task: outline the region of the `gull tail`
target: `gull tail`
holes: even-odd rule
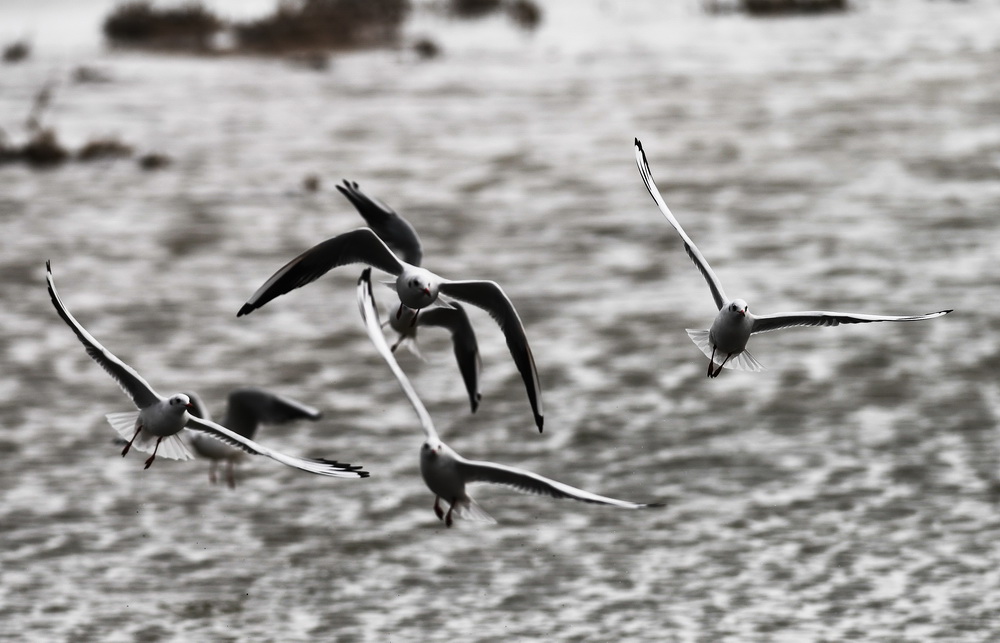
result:
[[[467,501],[458,501],[453,508],[453,516],[473,522],[478,522],[490,524],[495,524],[498,522],[489,514],[473,499],[470,496]]]
[[[143,432],[133,441],[132,446],[136,450],[152,454],[155,447],[157,456],[176,460],[191,460],[195,458],[184,441],[176,434],[164,437],[160,441],[160,445],[156,449],[156,436]],[[138,410],[105,414],[108,422],[126,441],[131,440],[135,434]]]
[[[749,351],[745,350],[739,354],[730,358],[725,364],[725,368],[736,370],[754,372],[759,372],[764,370],[764,368]],[[705,329],[686,329],[687,334],[695,344],[709,359],[713,359],[713,351],[711,343],[709,339],[709,330]],[[715,364],[718,364],[725,356],[715,352]]]
[[[730,359],[725,366],[736,370],[754,372],[762,372],[764,368],[749,351],[745,350],[738,355]]]

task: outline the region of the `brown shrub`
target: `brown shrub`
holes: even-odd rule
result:
[[[282,0],[273,14],[260,19],[234,25],[236,38],[241,48],[262,53],[279,53],[299,50],[352,48],[383,45],[397,40],[402,23],[410,8],[408,0]]]
[[[196,1],[174,8],[154,8],[150,2],[143,0],[136,0],[119,5],[104,21],[103,33],[112,44],[175,50],[209,50],[213,36],[222,28],[222,21],[214,14]]]

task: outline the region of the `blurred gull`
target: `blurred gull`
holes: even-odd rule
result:
[[[123,458],[133,447],[151,455],[145,462],[145,468],[149,468],[157,454],[173,459],[187,460],[193,457],[178,434],[185,428],[205,434],[251,454],[266,456],[286,465],[320,475],[344,478],[363,478],[369,475],[358,466],[322,459],[307,459],[286,455],[272,450],[209,420],[194,417],[188,412],[192,407],[190,398],[182,392],[166,398],[156,393],[138,373],[107,350],[72,316],[61,300],[56,290],[50,264],[46,262],[48,290],[52,301],[58,313],[71,328],[83,344],[88,354],[115,380],[136,406],[138,411],[107,414],[108,422],[128,441],[122,452]]]
[[[232,390],[228,395],[227,406],[221,424],[243,437],[253,439],[260,424],[284,424],[298,419],[319,420],[322,416],[320,411],[290,398],[260,388],[249,387]],[[190,437],[191,446],[198,455],[211,460],[208,477],[212,483],[216,483],[216,471],[220,462],[226,463],[226,479],[230,488],[235,488],[235,464],[247,455],[244,451],[231,447],[202,433],[192,433]],[[207,407],[197,393],[185,391],[191,403],[187,411],[190,415],[207,420],[212,419]]]
[[[400,335],[391,348],[394,352],[402,344],[419,356],[416,341],[417,327],[439,327],[450,331],[455,356],[468,393],[472,412],[476,412],[480,403],[479,378],[481,363],[476,336],[466,312],[457,302],[449,302],[451,307],[440,306],[427,309],[418,315],[416,310],[405,307],[400,308],[400,315],[389,315],[388,325]],[[364,193],[356,182],[344,180],[344,185],[336,185],[337,189],[353,204],[373,232],[407,263],[418,267],[422,260],[422,247],[419,237],[411,224],[386,204]]]
[[[370,228],[360,228],[326,240],[307,250],[283,266],[262,285],[238,311],[237,316],[243,316],[261,307],[275,298],[312,282],[333,268],[354,263],[365,263],[396,276],[396,290],[401,302],[396,318],[401,318],[406,308],[418,311],[434,303],[440,294],[470,303],[487,311],[504,332],[508,348],[523,379],[536,424],[541,433],[543,426],[543,415],[540,385],[533,357],[520,319],[513,305],[500,286],[496,282],[480,280],[450,281],[425,269],[400,260]]]
[[[481,482],[508,486],[525,493],[572,499],[584,502],[634,509],[665,506],[661,504],[639,504],[598,495],[549,479],[529,471],[490,462],[468,460],[457,453],[441,440],[426,409],[395,359],[382,333],[381,326],[371,290],[370,269],[365,269],[358,283],[358,303],[367,332],[377,350],[393,372],[419,418],[426,437],[420,452],[421,474],[427,486],[435,495],[434,512],[450,528],[455,517],[476,521],[495,523],[494,519],[469,496],[466,490],[466,484]],[[442,500],[449,505],[445,512],[439,504]]]
[[[757,372],[763,370],[762,366],[745,348],[750,335],[795,326],[822,326],[889,321],[898,322],[932,319],[950,313],[950,309],[921,315],[909,316],[894,316],[818,311],[790,312],[756,316],[749,312],[747,303],[741,299],[729,299],[707,261],[668,208],[653,180],[647,160],[639,140],[635,138],[635,153],[638,169],[647,189],[661,211],[682,238],[687,252],[703,275],[707,282],[719,311],[709,330],[687,329],[688,335],[710,360],[707,375],[714,378],[719,375],[723,367]],[[717,358],[722,360],[716,368]]]

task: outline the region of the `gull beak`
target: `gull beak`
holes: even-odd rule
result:
[[[425,287],[425,288],[422,289],[422,291],[427,297],[431,297],[431,293],[430,289]]]

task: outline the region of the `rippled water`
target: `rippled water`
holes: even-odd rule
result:
[[[499,20],[457,25],[421,11],[408,29],[440,40],[445,57],[423,64],[404,51],[347,54],[320,73],[279,61],[109,53],[88,21],[52,14],[59,36],[40,28],[33,58],[0,68],[0,126],[16,140],[34,95],[47,79],[58,82],[47,122],[70,148],[107,134],[174,159],[165,170],[145,174],[131,161],[67,165],[47,172],[0,165],[0,425],[0,638],[34,640],[651,641],[992,640],[1000,636],[1000,523],[997,263],[1000,238],[1000,5],[982,0],[960,3],[898,0],[824,18],[759,20],[703,14],[695,4],[546,2],[546,23],[531,37]],[[463,454],[526,467],[593,491],[634,500],[666,500],[667,510],[634,513],[477,487],[476,495],[500,525],[442,527],[417,470],[417,420],[363,333],[353,297],[357,269],[342,269],[244,319],[234,317],[241,303],[283,262],[319,240],[362,224],[332,185],[349,177],[408,216],[423,236],[426,266],[446,276],[491,278],[504,285],[527,325],[546,402],[546,432],[535,434],[524,391],[498,330],[484,313],[473,311],[484,362],[483,405],[472,417],[447,339],[422,331],[424,361],[400,355],[445,438]],[[43,286],[48,258],[68,307],[93,334],[165,393],[194,387],[219,414],[228,389],[248,384],[270,388],[324,409],[324,421],[261,430],[260,440],[278,449],[363,463],[374,475],[365,481],[324,480],[257,459],[242,466],[237,492],[208,483],[205,464],[120,458],[102,414],[129,404],[54,313]],[[768,371],[704,378],[705,360],[683,331],[714,316],[708,289],[641,185],[632,156],[632,137],[641,137],[664,195],[733,294],[760,312],[818,308],[893,313],[956,309],[949,317],[924,323],[784,331],[755,337],[750,346]],[[82,63],[107,73],[109,84],[74,84],[70,73]],[[310,173],[323,180],[316,194],[300,187]],[[87,4],[94,24],[107,2]]]

